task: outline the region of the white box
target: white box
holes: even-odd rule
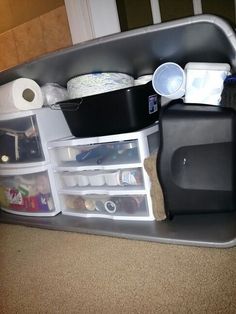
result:
[[[190,62],[185,65],[186,79],[186,86],[185,97],[184,99],[185,103],[193,103],[214,105],[218,105],[220,104],[222,89],[223,91],[223,83],[226,77],[226,76],[230,74],[230,65],[226,63],[208,63],[194,62]]]

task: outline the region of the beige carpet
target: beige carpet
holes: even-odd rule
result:
[[[10,225],[0,224],[0,313],[86,313],[190,313],[236,313],[236,248],[230,249],[217,249],[177,246],[146,242],[65,232],[51,231]]]

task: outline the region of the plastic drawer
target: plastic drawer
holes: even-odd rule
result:
[[[0,120],[0,164],[25,163],[44,161],[45,157],[43,151],[36,118],[36,115],[32,115],[23,117],[5,120]]]
[[[99,166],[108,165],[123,164],[136,163],[140,162],[140,157],[138,147],[138,140],[132,140],[130,141],[124,141],[110,142],[99,144],[78,145],[72,146],[66,146],[53,148],[52,156],[58,166],[63,166],[83,167],[88,166]]]
[[[62,189],[65,188],[75,188],[82,189],[91,187],[114,187],[116,188],[128,186],[144,186],[144,181],[143,177],[142,168],[126,168],[124,169],[102,170],[80,171],[64,171],[57,174],[59,181],[59,185]]]
[[[0,181],[0,206],[2,210],[20,215],[37,216],[55,216],[59,211],[55,205],[55,195],[54,187],[51,183],[53,178],[49,171],[46,167],[38,167],[41,169],[35,168],[25,168],[23,172],[22,169],[6,170],[1,170]]]
[[[63,194],[61,196],[62,210],[62,214],[84,217],[95,217],[115,219],[124,220],[145,220],[149,215],[147,201],[145,195],[103,195],[94,194],[88,195],[77,195]]]

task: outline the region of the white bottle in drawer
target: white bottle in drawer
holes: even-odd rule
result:
[[[157,150],[159,141],[158,136],[158,123],[137,132],[89,138],[77,138],[73,137],[49,142],[48,147],[54,169],[54,173],[59,197],[62,214],[83,217],[97,217],[124,220],[154,220],[150,190],[150,180],[143,166],[144,159],[150,155],[152,151]]]
[[[49,163],[49,157],[47,147],[47,142],[53,140],[72,135],[71,134],[61,110],[52,110],[49,108],[42,108],[28,111],[22,111],[6,114],[0,116],[0,168],[11,168],[35,166],[43,165]]]

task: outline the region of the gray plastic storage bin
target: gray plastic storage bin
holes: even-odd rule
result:
[[[39,84],[54,82],[66,86],[67,81],[72,77],[97,71],[122,72],[131,75],[135,78],[147,74],[151,74],[161,64],[168,61],[176,62],[183,67],[187,62],[203,62],[230,63],[232,72],[236,71],[236,37],[234,28],[226,21],[216,16],[210,15],[200,15],[150,26],[89,41],[44,56],[36,60],[29,62],[6,71],[0,73],[0,85],[22,76],[36,80]],[[1,222],[17,223],[47,228],[116,236],[136,239],[162,242],[215,247],[225,247],[236,246],[236,213],[215,214],[177,215],[172,221],[156,222],[124,222],[97,220],[90,221],[59,215],[52,219],[37,220],[29,217],[12,217],[4,213],[0,213]]]

